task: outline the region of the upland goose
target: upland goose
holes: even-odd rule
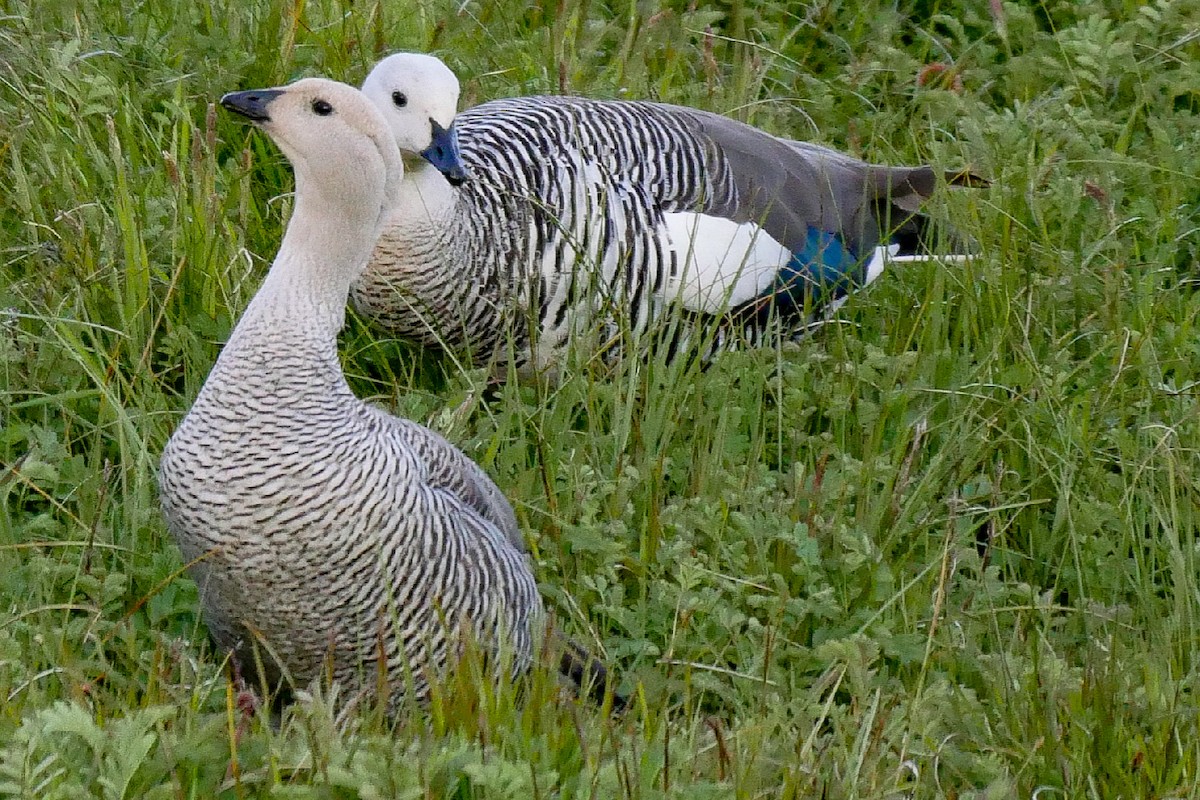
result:
[[[928,220],[916,212],[939,184],[980,185],[985,182],[968,172],[941,174],[931,168],[872,165],[818,145],[779,138],[710,112],[658,103],[537,96],[490,101],[455,115],[460,84],[440,59],[420,53],[398,53],[379,61],[363,83],[363,92],[385,113],[409,169],[372,261],[351,292],[356,309],[398,335],[467,354],[478,364],[549,366],[559,358],[571,337],[590,331],[601,347],[623,331],[640,334],[658,322],[676,320],[660,337],[672,349],[690,345],[706,358],[722,348],[799,335],[842,303],[848,293],[873,281],[889,262],[920,258]]]
[[[264,282],[237,324],[198,396],[162,452],[159,480],[165,518],[199,587],[203,614],[217,647],[232,652],[244,670],[262,664],[267,685],[302,686],[328,675],[354,695],[379,693],[393,708],[405,697],[426,698],[431,680],[451,664],[465,635],[518,672],[528,666],[543,618],[543,607],[513,511],[501,491],[477,464],[435,432],[366,404],[351,393],[339,362],[335,339],[343,323],[350,284],[364,268],[403,177],[403,165],[388,123],[357,88],[323,79],[305,79],[284,87],[227,94],[220,103],[263,128],[294,165],[296,203],[280,248]],[[585,670],[571,660],[579,651],[569,648],[562,669],[585,679],[600,667],[593,662]]]

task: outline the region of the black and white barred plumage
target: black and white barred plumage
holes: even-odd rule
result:
[[[510,504],[482,469],[437,433],[362,403],[348,388],[335,348],[351,281],[365,265],[379,231],[387,197],[404,173],[392,138],[375,108],[354,87],[309,78],[284,88],[227,95],[221,103],[255,121],[273,137],[292,161],[296,175],[296,207],[278,256],[258,293],[240,320],[191,409],[170,439],[161,458],[160,489],[166,519],[199,586],[204,617],[219,648],[233,652],[244,670],[263,664],[265,681],[301,687],[328,675],[352,693],[377,693],[394,706],[407,696],[426,697],[430,679],[444,672],[466,635],[519,671],[529,664],[544,611]]]
[[[886,261],[914,246],[924,219],[913,213],[933,191],[940,176],[931,169],[871,165],[819,146],[777,138],[746,125],[699,110],[646,102],[597,101],[562,97],[527,97],[489,102],[458,114],[452,127],[469,180],[454,190],[426,164],[411,160],[396,224],[386,226],[374,258],[351,295],[358,309],[400,335],[470,353],[475,362],[553,362],[573,334],[589,333],[605,340],[621,329],[639,335],[674,310],[683,321],[672,344],[693,335],[709,353],[737,341],[756,343],[768,334],[798,332],[881,272]],[[362,87],[390,121],[402,151],[413,155],[429,144],[429,119],[453,114],[458,82],[440,60],[405,52],[380,61]],[[945,178],[964,185],[978,180],[966,173]]]

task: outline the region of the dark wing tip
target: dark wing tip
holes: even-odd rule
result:
[[[953,186],[972,188],[987,188],[991,186],[991,181],[979,175],[968,168],[956,171],[949,171],[944,174],[944,180],[948,185]]]

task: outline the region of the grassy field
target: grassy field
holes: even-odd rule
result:
[[[0,796],[31,798],[601,798],[1200,797],[1200,34],[1193,4],[1184,0],[771,2],[687,3],[491,0],[247,2],[5,0],[0,26],[0,413]],[[371,711],[338,716],[335,696],[305,697],[278,726],[243,718],[196,612],[196,595],[157,511],[156,458],[273,255],[289,205],[290,173],[273,145],[211,105],[222,93],[321,74],[358,84],[378,56],[396,48],[438,51],[463,76],[465,104],[508,95],[555,91],[689,103],[881,161],[971,166],[995,181],[989,191],[942,194],[933,210],[980,244],[981,256],[965,266],[922,265],[889,274],[800,346],[727,355],[705,373],[653,361],[570,371],[553,387],[507,385],[493,401],[472,400],[485,377],[350,324],[342,348],[356,391],[443,432],[489,469],[519,510],[546,599],[562,625],[617,666],[636,703],[622,721],[557,697],[543,673],[521,695],[451,686],[427,716],[390,723]]]

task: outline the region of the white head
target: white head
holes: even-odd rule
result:
[[[279,88],[238,92],[225,95],[221,100],[223,106],[252,120],[272,138],[291,162],[296,176],[297,205],[315,200],[324,213],[339,212],[355,217],[375,215],[377,219],[389,205],[403,178],[403,163],[386,121],[373,104],[352,86],[322,78],[307,78]]]
[[[430,146],[432,138],[431,122],[435,122],[442,128],[449,129],[455,117],[460,91],[459,81],[452,71],[440,60],[427,54],[402,52],[384,58],[372,70],[362,85],[362,91],[385,116],[400,149],[406,154],[417,155]]]

